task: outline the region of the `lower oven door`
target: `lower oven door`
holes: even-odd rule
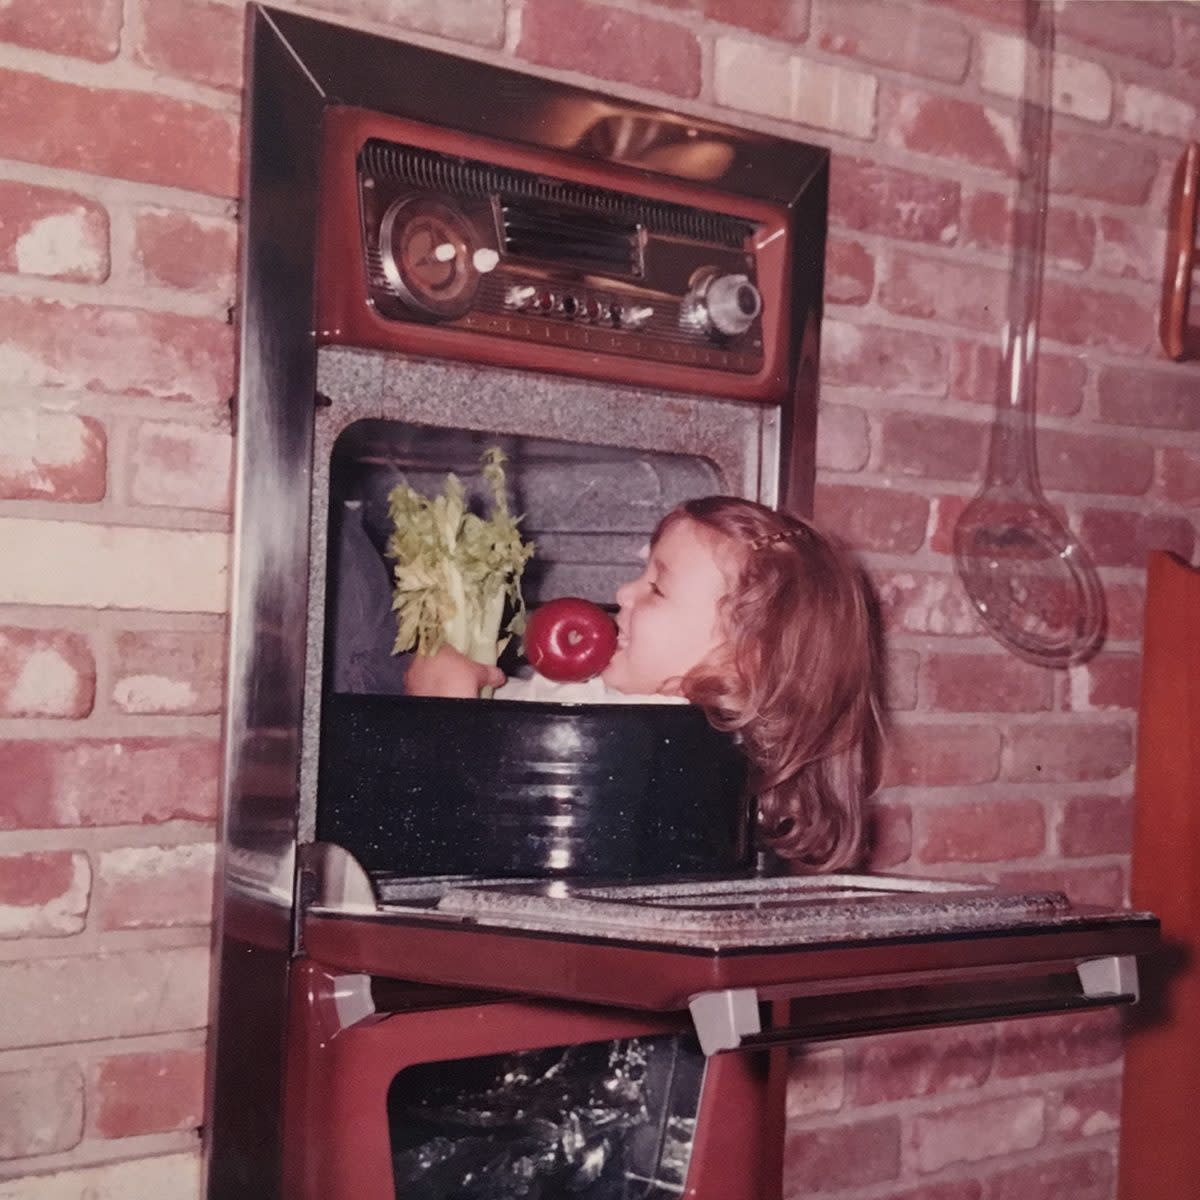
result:
[[[411,987],[381,990],[364,976],[338,975],[305,958],[292,966],[284,1140],[284,1194],[294,1200],[554,1200],[755,1200],[779,1194],[785,1062],[766,1055],[703,1055],[685,1014],[650,1014]]]

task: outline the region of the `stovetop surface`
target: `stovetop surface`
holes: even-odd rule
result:
[[[1096,911],[1078,909],[1061,893],[1053,891],[1007,892],[983,884],[893,876],[843,874],[808,877],[730,877],[645,883],[572,880],[477,880],[455,877],[375,880],[381,917],[412,918],[588,937],[613,937],[621,940],[733,946],[786,944],[800,946],[829,942],[909,935],[948,935],[1030,927],[1045,928],[1096,920]]]

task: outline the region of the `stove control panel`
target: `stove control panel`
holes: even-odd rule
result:
[[[379,345],[537,368],[581,373],[756,398],[780,390],[788,329],[789,216],[785,208],[642,171],[500,143],[346,110],[331,122],[322,179],[332,203],[323,202],[317,328],[319,341]]]

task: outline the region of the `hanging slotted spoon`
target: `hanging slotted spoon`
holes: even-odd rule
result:
[[[1046,222],[1054,23],[1050,1],[1026,0],[1025,88],[1020,106],[1019,173],[1014,216],[1013,261],[989,458],[983,488],[962,512],[954,531],[955,566],[974,606],[990,633],[1019,656],[1042,666],[1064,667],[1087,657],[1102,641],[1105,619],[1104,594],[1094,566],[1083,546],[1054,512],[1041,489],[1037,471],[1034,390],[1042,259]]]

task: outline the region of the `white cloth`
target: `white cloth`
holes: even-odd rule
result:
[[[562,683],[549,680],[536,673],[527,678],[512,677],[494,692],[494,699],[509,701],[544,701],[573,704],[619,704],[638,703],[683,704],[689,703],[684,697],[653,694],[627,694],[609,688],[600,676],[581,682]]]

